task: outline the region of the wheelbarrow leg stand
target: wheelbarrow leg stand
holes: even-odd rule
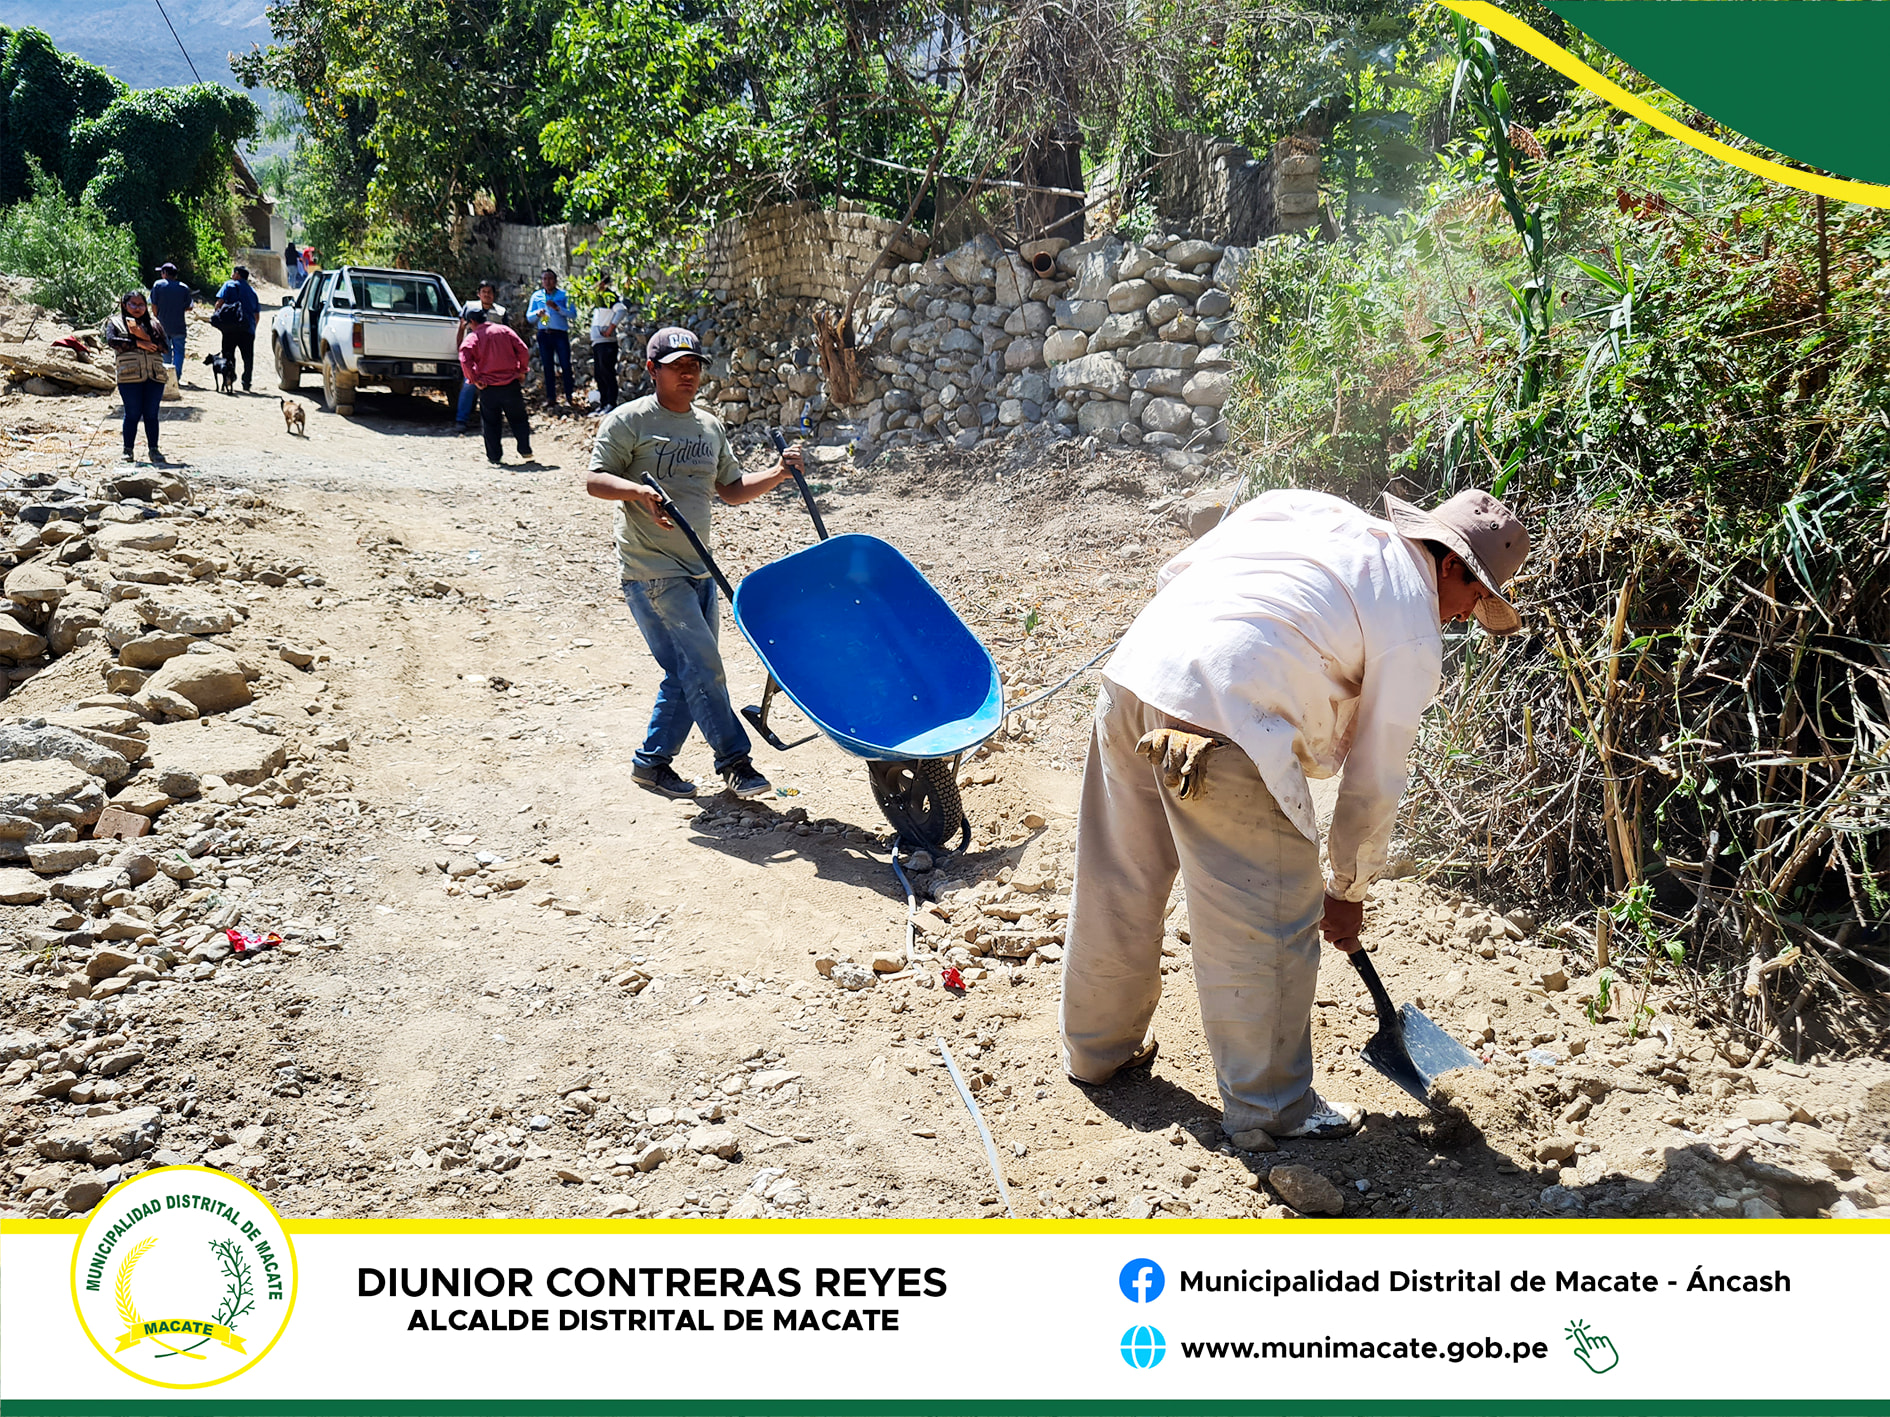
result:
[[[767,719],[774,698],[781,688],[771,674],[766,681],[760,706],[748,706],[741,709],[741,714],[764,740],[776,751],[785,752],[812,740],[817,734],[811,734],[792,743],[785,742],[768,726]]]

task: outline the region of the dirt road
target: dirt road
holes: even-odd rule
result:
[[[1350,971],[1330,958],[1314,1022],[1321,1088],[1373,1109],[1359,1138],[1241,1154],[1225,1142],[1189,978],[1185,906],[1172,915],[1154,1070],[1106,1089],[1080,1089],[1063,1078],[1055,1045],[1058,933],[1069,886],[1073,810],[1092,690],[1080,679],[963,766],[973,847],[922,873],[918,950],[857,992],[824,977],[821,962],[906,954],[906,910],[862,764],[823,740],[755,758],[779,795],[743,805],[719,794],[699,737],[676,764],[704,792],[680,804],[635,789],[628,770],[659,677],[617,592],[607,507],[581,492],[592,422],[538,420],[536,464],[493,469],[438,402],[364,393],[349,421],[310,409],[306,439],[285,433],[275,394],[226,398],[192,387],[165,438],[194,480],[255,493],[239,545],[300,570],[238,630],[239,647],[289,643],[319,656],[306,671],[266,675],[262,700],[319,769],[294,805],[190,819],[226,834],[214,851],[247,930],[287,927],[288,947],[132,996],[124,1026],[155,1078],[142,1099],[163,1111],[155,1159],[209,1160],[251,1178],[291,1215],[990,1216],[1004,1211],[976,1132],[935,1045],[941,1035],[978,1094],[1019,1216],[1257,1216],[1282,1206],[1363,1216],[1844,1214],[1890,1199],[1890,1070],[1877,1060],[1740,1070],[1674,999],[1640,1025],[1589,1007],[1594,989],[1544,926],[1407,880],[1379,886],[1366,927],[1391,989],[1482,1049],[1491,1066],[1458,1087],[1458,1116],[1442,1124],[1357,1062],[1372,1019]],[[1125,628],[1184,535],[1165,515],[1160,471],[1138,458],[1082,463],[1073,454],[1018,467],[966,454],[817,471],[828,526],[883,535],[914,558],[998,655],[1014,702],[1092,657]],[[807,518],[786,493],[716,515],[717,552],[735,575],[808,540]],[[84,1169],[33,1153],[46,1103],[14,1104],[5,1142],[15,1204],[47,1210]],[[106,419],[105,401],[12,399],[0,405],[0,424],[71,430]],[[49,1026],[70,1004],[45,998],[46,972],[4,975],[8,1012]],[[45,712],[91,688],[53,671],[19,689],[5,713]],[[726,617],[722,636],[737,704],[759,695],[760,667]],[[80,447],[70,430],[40,447],[49,464]],[[955,960],[969,987],[941,987],[940,966]]]

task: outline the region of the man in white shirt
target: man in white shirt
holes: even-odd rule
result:
[[[1161,570],[1157,591],[1104,669],[1082,792],[1060,1019],[1066,1073],[1090,1085],[1153,1059],[1156,1045],[1143,1039],[1159,999],[1163,914],[1177,871],[1186,887],[1197,990],[1224,1107],[1223,1128],[1232,1139],[1346,1136],[1360,1124],[1360,1109],[1329,1102],[1312,1089],[1311,1018],[1322,934],[1345,953],[1358,949],[1365,891],[1383,868],[1418,724],[1441,682],[1442,625],[1474,616],[1493,634],[1514,633],[1521,620],[1498,591],[1524,563],[1530,539],[1515,515],[1486,492],[1463,491],[1428,513],[1386,495],[1387,521],[1322,493],[1280,490],[1243,505]],[[1344,773],[1321,873],[1318,830],[1306,778]]]

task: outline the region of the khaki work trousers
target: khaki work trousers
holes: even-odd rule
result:
[[[1163,915],[1178,870],[1185,886],[1200,1012],[1217,1074],[1226,1131],[1290,1129],[1312,1113],[1315,1104],[1310,1020],[1319,963],[1324,890],[1317,849],[1285,817],[1250,759],[1232,743],[1211,751],[1201,766],[1203,793],[1184,802],[1164,786],[1160,769],[1134,752],[1144,733],[1180,722],[1104,680],[1081,791],[1073,891],[1063,969],[1060,1023],[1066,1072],[1083,1081],[1104,1082],[1141,1046],[1160,997]]]

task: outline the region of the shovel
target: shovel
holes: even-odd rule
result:
[[[1434,1107],[1429,1094],[1437,1076],[1460,1067],[1482,1068],[1473,1054],[1409,1002],[1400,1010],[1393,1003],[1368,955],[1362,946],[1348,956],[1369,991],[1377,1011],[1379,1028],[1359,1055],[1365,1063],[1429,1107]]]

